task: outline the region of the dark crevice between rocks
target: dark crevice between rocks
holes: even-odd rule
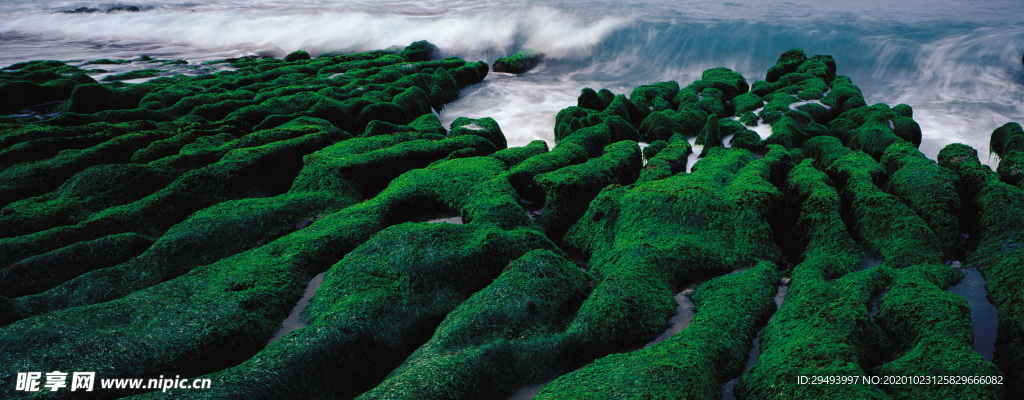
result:
[[[588,272],[591,268],[590,262],[593,255],[588,251],[571,245],[563,241],[556,243],[568,258],[568,259],[581,268],[584,272]]]
[[[891,288],[887,287],[884,291],[880,292],[873,300],[872,308],[869,312],[869,319],[882,329],[882,333],[886,339],[889,348],[880,348],[875,350],[872,360],[866,360],[860,364],[864,371],[868,372],[875,371],[880,367],[889,363],[897,359],[907,351],[911,349],[910,345],[884,326],[884,320],[877,320],[877,315],[880,311],[881,304],[890,293]]]
[[[558,373],[541,380],[537,380],[530,382],[511,393],[506,399],[510,400],[531,400],[546,386],[560,377],[581,370],[602,355],[599,354],[576,354],[575,357],[570,356],[562,365]],[[577,313],[591,293],[597,283],[594,279],[590,277],[590,285],[587,295],[563,304],[559,310],[562,321],[571,321],[575,319]],[[570,259],[586,271],[584,267],[589,261],[589,255],[586,256],[586,261],[576,257],[582,254],[577,250],[569,249],[576,252],[569,255]],[[625,348],[610,352],[613,353],[636,350],[636,348]]]
[[[793,266],[803,262],[804,254],[810,238],[805,236],[795,228],[800,218],[800,209],[804,200],[790,191],[786,183],[786,177],[790,169],[783,170],[778,169],[771,171],[770,182],[785,195],[783,200],[779,201],[773,211],[767,214],[768,220],[773,236],[773,240],[786,262],[786,273],[792,272]]]
[[[971,253],[977,250],[981,238],[979,222],[982,216],[980,210],[973,200],[977,193],[973,193],[966,183],[961,182],[958,188],[961,205],[960,212],[957,221],[963,240],[962,246],[967,254]],[[968,259],[966,254],[964,260]]]
[[[542,192],[539,197],[528,197],[524,196],[519,199],[519,203],[524,209],[529,219],[534,222],[542,233],[546,233],[547,229],[542,223],[542,218],[544,211],[545,198]]]
[[[653,340],[642,346],[647,347],[663,342],[667,340],[676,334],[682,332],[691,323],[695,316],[694,309],[694,305],[689,296],[694,290],[697,284],[693,284],[674,296],[673,297],[677,304],[677,312],[668,322],[668,326],[664,332]]]
[[[39,255],[30,257],[0,270],[0,295],[11,298],[42,293],[82,274],[92,271],[110,267],[123,263],[143,253],[154,243],[153,239],[130,232],[102,237],[91,241],[81,242]],[[12,321],[0,316],[0,326]]]
[[[969,258],[970,254],[977,250],[979,243],[978,235],[973,235],[967,232],[962,232],[961,236],[963,239],[962,245],[965,251],[964,258],[965,259]]]
[[[554,379],[547,381],[542,383],[524,387],[515,392],[510,396],[509,395],[508,400],[530,400],[534,398],[546,385],[550,383]]]
[[[521,387],[510,394],[507,400],[531,400],[546,386],[560,377],[581,370],[597,358],[593,355],[579,355],[566,361],[558,373],[542,380],[529,382],[526,386]],[[591,278],[590,287],[586,296],[577,299],[563,304],[560,309],[560,315],[563,321],[571,321],[576,318],[576,314],[586,300],[590,295],[597,282]],[[692,321],[693,315],[692,311],[693,303],[681,293],[676,295],[677,302],[684,301],[689,304],[690,315],[687,324]],[[576,258],[569,258],[575,263],[583,268],[585,262]],[[632,348],[627,350],[620,349],[620,351],[631,351],[636,349]],[[691,293],[694,285],[689,288]],[[680,302],[680,308],[684,307]],[[686,327],[684,326],[680,331]]]
[[[790,282],[790,278],[784,276],[781,280],[774,298],[776,309],[768,320],[758,331],[753,341],[744,370],[741,374],[726,382],[722,388],[722,400],[736,400],[734,391],[741,377],[749,371],[757,361],[761,353],[760,346],[760,338],[765,328],[774,318],[775,313],[777,313],[784,301],[788,288]]]
[[[443,321],[446,315],[442,315],[426,318],[418,324],[414,325],[408,330],[409,334],[405,337],[407,345],[401,350],[395,350],[383,355],[379,356],[380,362],[370,363],[368,367],[358,371],[350,370],[351,376],[346,381],[354,384],[349,387],[340,387],[335,389],[333,393],[352,394],[363,394],[381,385],[390,373],[396,369],[416,350],[427,344]],[[339,395],[338,398],[346,398],[348,395]]]
[[[780,250],[785,260],[787,260],[786,270],[791,271],[793,265],[796,265],[803,261],[803,255],[807,243],[806,239],[797,237],[798,234],[794,229],[798,216],[791,213],[789,210],[794,209],[793,207],[786,207],[768,215],[769,223],[773,236],[773,241]]]
[[[460,224],[464,222],[460,211],[453,208],[442,201],[432,196],[410,196],[401,198],[399,202],[389,207],[389,211],[383,221],[383,226],[388,226],[395,225],[406,222],[416,222],[429,223],[446,222]]]
[[[725,274],[719,274],[709,271],[699,271],[693,278],[684,280],[685,282],[689,282],[685,287],[678,289],[673,298],[677,305],[676,312],[666,323],[664,332],[649,342],[640,347],[630,350],[636,350],[654,345],[663,342],[667,340],[676,334],[682,332],[691,323],[695,316],[694,309],[694,304],[690,298],[696,288],[712,279]],[[743,273],[748,268],[739,268],[727,273],[729,275]]]
[[[883,290],[871,300],[871,307],[868,314],[869,318],[872,322],[875,322],[875,316],[878,314],[880,305],[882,300],[888,292],[888,290]]]
[[[539,383],[534,382],[528,385],[520,388],[508,396],[507,400],[531,400],[535,398],[543,388],[557,379],[562,376],[577,372],[585,367],[592,360],[592,358],[587,362],[580,363],[578,362],[574,362],[562,368],[559,373],[544,380]]]
[[[294,330],[307,326],[307,322],[302,319],[302,314],[309,302],[316,292],[322,282],[326,272],[321,272],[313,277],[308,284],[301,298],[296,303],[287,318],[283,320],[281,326],[277,332],[269,341],[267,345],[275,342]]]
[[[550,376],[542,380],[537,380],[530,382],[509,394],[508,400],[529,400],[534,398],[544,387],[560,377],[578,371],[596,359],[595,354],[579,354],[575,357],[571,357],[563,363],[558,373]],[[559,310],[560,317],[564,321],[571,321],[575,319],[579,310],[590,295],[597,283],[591,276],[587,295],[571,301],[562,304]],[[586,272],[588,268],[585,267],[589,261],[589,255],[585,261],[570,254],[570,260],[577,264]],[[575,254],[580,255],[577,250]],[[632,349],[622,351],[629,351],[634,349]]]
[[[453,216],[446,216],[426,221],[428,223],[448,223],[460,225],[464,223],[462,217],[458,215]]]
[[[864,252],[864,256],[860,263],[858,264],[856,269],[857,271],[869,269],[876,268],[884,264],[884,258],[880,252],[874,249],[867,246],[862,245]]]
[[[560,377],[577,372],[585,367],[591,362],[595,360],[593,357],[587,357],[585,362],[579,359],[571,360],[560,369],[560,372],[541,381],[534,381],[525,386],[523,386],[508,395],[507,400],[530,400],[536,397],[543,388]]]
[[[951,267],[958,268],[965,273],[965,277],[957,284],[949,288],[948,291],[962,296],[966,299],[970,310],[970,317],[974,335],[974,349],[987,361],[993,361],[998,325],[998,310],[988,298],[985,288],[985,280],[976,268],[961,268],[960,263],[955,261],[951,263]]]

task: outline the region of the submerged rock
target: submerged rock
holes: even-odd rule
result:
[[[115,12],[139,12],[141,11],[139,7],[137,6],[117,6],[109,8],[106,12],[108,13]]]
[[[60,12],[67,13],[73,13],[77,14],[82,13],[92,13],[100,11],[99,9],[88,7],[79,7],[79,8],[72,10],[64,10]]]

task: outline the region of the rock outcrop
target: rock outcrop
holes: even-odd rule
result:
[[[850,78],[837,75],[834,59],[787,50],[757,83],[725,68],[709,69],[687,86],[671,81],[639,86],[628,95],[588,88],[556,116],[554,148],[540,141],[512,149],[495,119],[463,117],[444,127],[434,112],[488,75],[487,63],[436,57],[437,47],[420,41],[402,51],[374,51],[345,55],[292,53],[283,59],[247,57],[226,61],[235,69],[204,75],[159,77],[139,84],[95,82],[85,70],[54,61],[23,62],[0,70],[0,112],[8,114],[48,101],[61,103],[59,116],[44,118],[0,117],[0,381],[10,383],[24,371],[95,371],[98,378],[147,378],[177,375],[214,381],[209,390],[123,391],[96,394],[150,398],[495,398],[549,380],[537,398],[716,398],[728,384],[739,398],[1011,398],[1024,394],[1024,300],[1021,293],[1024,130],[1010,123],[992,133],[992,149],[1002,159],[997,172],[979,163],[976,150],[950,144],[935,163],[917,149],[923,134],[909,105],[868,104]],[[979,269],[1000,315],[994,363],[975,351],[968,302],[946,289],[964,276],[949,260]],[[1004,385],[800,384],[798,376],[926,376],[1000,378]],[[663,332],[677,305],[672,297],[689,286],[695,317],[687,328],[661,343],[642,347]],[[324,278],[301,315],[306,325],[270,342],[315,275]],[[518,53],[513,72],[524,72],[537,58]],[[771,123],[771,135],[763,138],[746,126]],[[692,142],[701,147],[700,160],[688,166]],[[25,395],[5,383],[0,398]],[[454,216],[461,224],[431,223]]]

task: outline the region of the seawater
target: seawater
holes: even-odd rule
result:
[[[628,95],[634,86],[673,79],[684,86],[698,78],[704,69],[722,66],[741,72],[750,83],[761,78],[782,51],[799,47],[809,54],[830,54],[836,59],[840,75],[848,75],[863,91],[868,103],[910,104],[925,136],[921,149],[933,159],[942,147],[954,141],[974,146],[986,161],[990,132],[1005,122],[1024,122],[1024,9],[1019,0],[962,1],[958,0],[863,1],[838,4],[808,0],[780,2],[741,0],[726,2],[661,0],[632,1],[457,1],[219,0],[195,1],[155,0],[104,2],[54,0],[0,0],[0,66],[39,58],[80,62],[101,58],[135,58],[143,54],[157,58],[189,60],[194,65],[214,59],[255,54],[283,55],[295,50],[352,52],[400,46],[425,38],[440,47],[444,55],[489,62],[522,49],[542,51],[548,58],[533,71],[519,76],[491,73],[483,83],[463,90],[462,98],[439,112],[445,124],[460,116],[495,118],[513,146],[541,139],[553,145],[554,115],[574,103],[582,87],[603,88]],[[113,6],[137,5],[142,12],[103,12]],[[99,8],[95,13],[63,13],[82,7]]]

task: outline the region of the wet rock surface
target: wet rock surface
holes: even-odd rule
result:
[[[0,70],[0,247],[0,398],[20,396],[12,384],[18,371],[95,371],[98,377],[139,378],[177,375],[212,379],[211,390],[99,391],[90,397],[133,395],[146,398],[495,398],[545,382],[536,398],[717,398],[725,386],[738,399],[785,398],[1014,398],[1024,394],[1024,306],[1019,269],[1024,263],[1024,197],[1017,159],[1024,156],[1024,131],[1011,122],[992,133],[993,149],[1003,160],[997,172],[979,162],[976,150],[950,144],[934,162],[918,151],[922,133],[909,105],[870,104],[828,55],[807,57],[799,48],[783,53],[764,81],[752,82],[725,68],[708,69],[695,83],[656,82],[623,94],[588,88],[556,116],[554,148],[540,141],[511,149],[493,118],[459,118],[443,127],[435,111],[487,76],[487,63],[433,58],[437,47],[418,41],[404,50],[313,57],[297,51],[283,59],[251,57],[227,60],[234,70],[195,76],[160,76],[142,83],[99,83],[80,68],[53,61],[33,61]],[[946,290],[964,278],[962,270],[945,265],[951,258],[977,270],[999,317],[992,361],[977,352],[969,300]],[[1004,385],[800,385],[797,376],[996,376]],[[677,310],[675,295],[687,287],[693,320],[670,336],[658,339]],[[59,101],[56,116],[24,117],[20,110]],[[100,81],[132,79],[151,73],[144,69]],[[767,138],[747,127],[772,124]],[[785,276],[785,302],[775,301]],[[699,161],[687,165],[696,145]],[[747,362],[756,339],[758,355]]]

